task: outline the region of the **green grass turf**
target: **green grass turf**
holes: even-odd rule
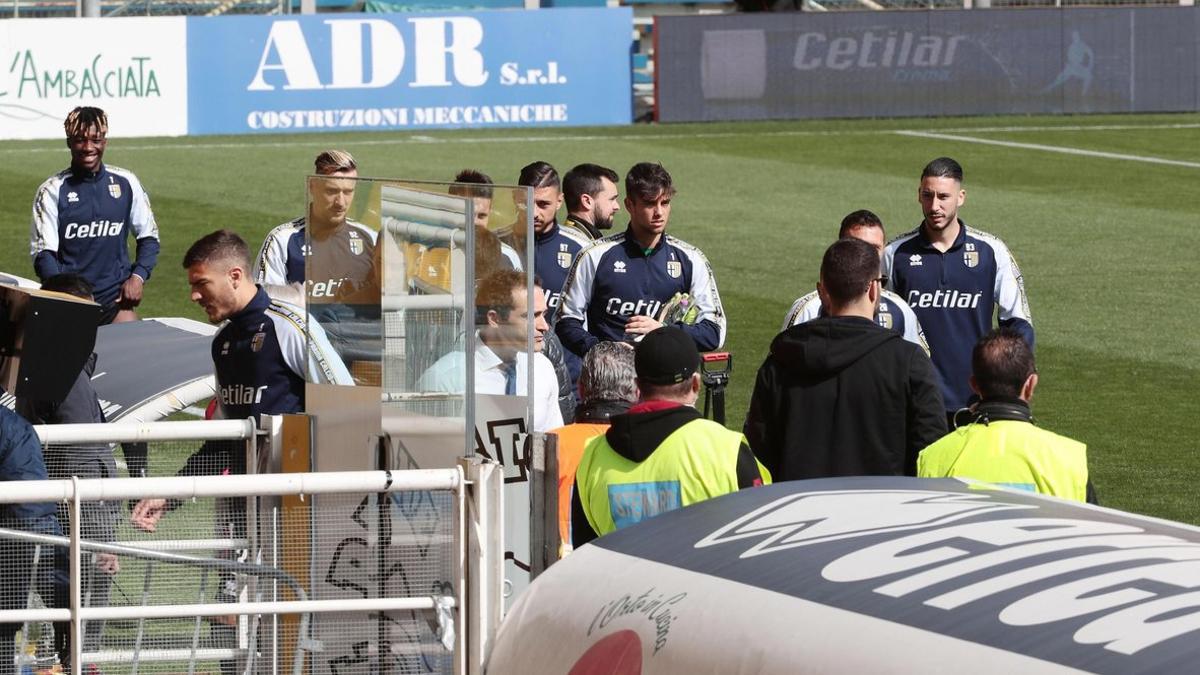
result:
[[[1200,471],[1196,396],[1199,306],[1193,291],[1197,266],[1192,255],[1200,243],[1195,195],[1200,166],[1179,166],[897,135],[903,129],[1200,163],[1200,115],[889,120],[647,126],[617,128],[157,139],[111,139],[106,160],[137,172],[152,197],[164,245],[158,268],[148,287],[143,315],[204,316],[188,303],[179,259],[191,240],[218,227],[232,227],[257,246],[269,228],[302,212],[304,178],[317,151],[341,146],[356,154],[364,176],[445,181],[465,166],[484,170],[500,182],[513,181],[522,164],[542,158],[563,169],[589,160],[624,170],[637,161],[662,161],[679,185],[669,231],[706,250],[715,270],[730,324],[728,345],[737,363],[729,397],[729,425],[740,428],[755,372],[792,299],[813,289],[822,250],[834,239],[839,218],[853,209],[870,208],[881,215],[892,236],[913,228],[921,217],[915,197],[919,169],[932,157],[948,153],[965,165],[968,200],[960,213],[969,224],[1003,237],[1023,268],[1038,336],[1039,367],[1043,375],[1034,408],[1042,425],[1086,442],[1100,499],[1108,506],[1200,524],[1200,506],[1186,487]],[[38,184],[69,161],[62,142],[0,142],[0,269],[32,277],[28,254],[29,203]]]

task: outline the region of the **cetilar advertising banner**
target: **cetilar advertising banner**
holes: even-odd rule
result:
[[[58,19],[21,19],[0,21],[0,139],[63,138],[63,121],[69,111],[78,106],[97,106],[107,110],[111,136],[172,136],[187,133],[186,20],[182,17],[156,18]]]
[[[188,134],[205,134],[478,127],[548,126],[625,124],[631,121],[629,39],[632,17],[630,8],[565,8],[530,11],[485,11],[444,14],[327,14],[314,16],[190,18],[187,23],[188,61]]]

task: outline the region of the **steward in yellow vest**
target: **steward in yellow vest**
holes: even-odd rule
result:
[[[971,388],[983,398],[974,408],[960,412],[956,417],[966,414],[970,421],[924,449],[917,458],[917,477],[963,477],[1083,502],[1097,503],[1089,478],[1085,444],[1034,426],[1029,403],[1038,381],[1031,350],[1019,333],[1003,328],[985,335],[975,347],[972,359]]]
[[[769,473],[754,457],[744,436],[702,417],[693,406],[700,388],[699,354],[692,339],[678,327],[668,326],[649,332],[635,350],[635,368],[643,402],[614,417],[608,432],[587,442],[576,476],[576,487],[572,500],[572,537],[575,548],[597,537],[668,511],[744,488],[769,483]]]
[[[1089,483],[1085,444],[1032,425],[1030,407],[1021,400],[1010,401],[984,401],[978,405],[972,422],[951,432],[922,451],[918,458],[917,473],[918,477],[965,477],[1009,487],[1013,487],[1078,501],[1095,501],[1087,498]]]

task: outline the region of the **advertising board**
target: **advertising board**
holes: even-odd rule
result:
[[[1113,9],[1027,9],[974,11],[790,13],[658,18],[657,103],[661,121],[702,121],[837,117],[1146,112],[1200,110],[1198,48],[1200,14],[1193,6]]]

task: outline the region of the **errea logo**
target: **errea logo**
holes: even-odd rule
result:
[[[613,269],[614,273],[622,273],[622,274],[626,272],[626,262],[618,260],[614,262]]]
[[[79,202],[79,198],[77,192],[69,192],[67,196],[68,198],[68,203],[75,203]]]
[[[912,254],[909,259],[910,267],[920,266],[924,265],[920,254]]]

